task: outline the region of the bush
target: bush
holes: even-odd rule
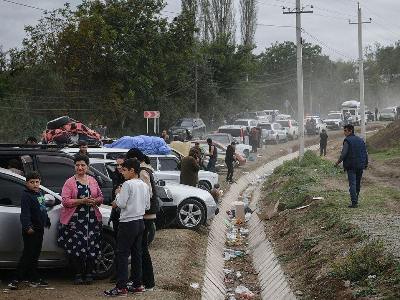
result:
[[[391,269],[394,265],[394,258],[385,255],[384,246],[381,241],[372,241],[357,250],[352,251],[344,260],[338,263],[334,264],[332,276],[333,275],[345,280],[356,281],[361,281],[366,280],[369,275],[375,275],[379,276]]]

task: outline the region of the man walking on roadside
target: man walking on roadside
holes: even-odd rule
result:
[[[209,146],[209,153],[206,155],[209,156],[209,161],[207,167],[207,171],[213,172],[216,173],[217,152],[217,149],[213,142],[211,138],[209,138],[207,139],[207,143]]]
[[[235,142],[233,142],[229,145],[228,146],[226,151],[225,162],[227,166],[227,174],[226,181],[229,183],[233,183],[234,163],[236,159],[235,156],[235,146],[236,146]]]
[[[352,208],[356,208],[358,205],[358,201],[361,185],[361,179],[363,174],[363,170],[368,167],[368,155],[366,147],[364,140],[354,134],[354,126],[350,124],[344,126],[344,133],[345,137],[342,150],[340,157],[334,166],[338,166],[343,161],[343,166],[348,175],[350,198],[351,196],[351,204],[347,207]]]
[[[325,157],[326,155],[327,144],[328,138],[328,134],[327,134],[325,129],[322,129],[322,132],[320,134],[320,156],[324,155]]]

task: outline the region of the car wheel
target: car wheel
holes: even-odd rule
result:
[[[177,219],[179,227],[187,229],[198,229],[201,225],[205,223],[206,215],[205,209],[203,205],[199,201],[195,199],[188,199],[183,201],[178,207],[177,214],[178,214]]]
[[[96,277],[100,279],[104,279],[110,277],[114,273],[115,269],[116,244],[115,238],[110,233],[104,233],[102,237],[101,246],[101,252],[100,256],[96,259]]]
[[[243,153],[247,159],[250,155],[250,151],[247,149],[243,151]]]
[[[212,188],[210,183],[206,181],[202,180],[203,181],[199,181],[198,186],[198,188],[209,191],[211,191]]]

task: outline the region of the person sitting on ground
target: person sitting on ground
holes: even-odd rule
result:
[[[38,266],[38,262],[42,247],[44,231],[44,228],[50,228],[50,220],[47,214],[44,195],[41,193],[40,186],[41,178],[39,172],[29,172],[26,177],[26,189],[23,191],[21,199],[21,208],[20,219],[22,227],[23,249],[22,255],[19,261],[17,269],[17,278],[7,285],[11,289],[16,290],[20,281],[28,279],[30,287],[45,287],[49,284],[40,277],[37,270]]]

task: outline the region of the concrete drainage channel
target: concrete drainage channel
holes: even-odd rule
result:
[[[249,205],[255,213],[256,209],[256,204],[260,195],[260,189],[265,178],[272,174],[273,170],[284,162],[297,157],[298,152],[287,155],[266,164],[260,167],[254,171],[241,177],[229,190],[224,196],[220,205],[220,212],[214,219],[211,225],[206,256],[206,267],[202,290],[202,299],[207,300],[232,299],[252,299],[252,297],[242,298],[234,296],[234,291],[226,289],[225,280],[226,275],[224,271],[225,262],[224,257],[224,250],[229,247],[226,246],[227,232],[227,221],[230,218],[226,212],[230,210],[233,202],[238,200],[243,194],[247,195],[252,194],[252,201]],[[246,223],[248,229],[247,244],[247,254],[251,255],[253,267],[258,274],[258,281],[260,289],[260,295],[261,299],[296,299],[287,282],[285,276],[273,251],[272,246],[266,237],[264,230],[264,224],[254,212]],[[308,148],[310,150],[315,150],[319,147],[315,145]]]

